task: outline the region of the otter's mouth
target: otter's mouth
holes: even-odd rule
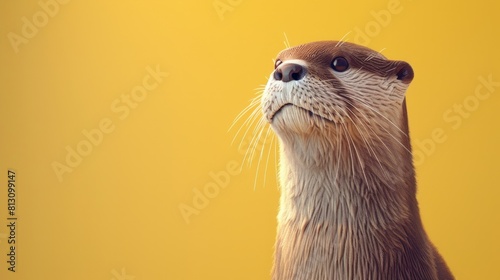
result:
[[[285,108],[288,107],[293,107],[300,110],[305,111],[308,115],[310,117],[316,117],[330,122],[332,121],[319,115],[308,109],[296,105],[292,103],[287,103],[283,105],[280,108],[274,112],[270,118],[271,122],[275,119],[274,118]]]

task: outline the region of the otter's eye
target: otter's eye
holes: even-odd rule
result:
[[[277,59],[274,66],[275,69],[283,62],[279,59]]]
[[[346,71],[349,67],[349,64],[347,60],[343,57],[338,57],[334,58],[331,64],[332,69],[338,72],[342,72]]]

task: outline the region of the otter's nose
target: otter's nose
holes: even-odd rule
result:
[[[292,63],[286,63],[288,64],[283,64],[278,66],[274,72],[273,76],[275,80],[280,80],[284,82],[288,82],[293,80],[297,81],[302,79],[305,75],[306,73],[305,69],[301,65]]]

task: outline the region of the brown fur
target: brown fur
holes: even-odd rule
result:
[[[430,242],[422,226],[416,196],[416,182],[412,159],[405,100],[404,94],[413,77],[412,68],[405,62],[388,60],[377,52],[349,43],[328,41],[311,43],[285,50],[277,56],[284,63],[295,63],[303,65],[307,72],[302,80],[285,83],[271,77],[262,98],[263,114],[279,138],[281,149],[280,171],[281,195],[273,275],[274,280],[348,279],[413,280],[423,279],[436,280],[454,279],[444,261]],[[338,56],[344,56],[351,66],[347,72],[337,73],[330,68],[331,60]],[[404,79],[396,79],[401,69],[409,71]]]

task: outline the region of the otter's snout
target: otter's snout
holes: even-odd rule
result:
[[[287,82],[295,80],[296,81],[300,80],[304,77],[306,73],[306,69],[302,66],[298,64],[292,63],[285,63],[287,64],[282,64],[278,66],[275,70],[273,74],[274,79],[280,81]]]

